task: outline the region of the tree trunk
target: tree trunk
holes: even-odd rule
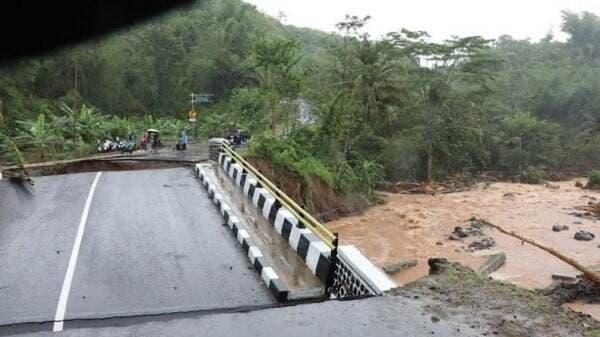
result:
[[[433,156],[431,150],[431,148],[427,154],[427,172],[426,181],[429,182],[431,181],[432,177],[432,176]]]
[[[557,258],[570,265],[583,273],[584,277],[593,282],[600,284],[600,274],[598,274],[589,268],[584,266],[575,260],[550,247],[544,245],[524,236],[512,231],[507,230],[502,227],[498,225],[492,224],[486,221],[489,226],[496,229],[502,233],[513,237],[528,243],[547,252]]]

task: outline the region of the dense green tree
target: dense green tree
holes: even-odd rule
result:
[[[257,81],[263,97],[266,103],[265,107],[268,111],[271,131],[275,133],[277,125],[283,124],[285,127],[289,127],[291,122],[290,118],[296,115],[297,100],[300,84],[300,79],[294,69],[300,59],[296,52],[298,48],[297,43],[291,40],[278,38],[268,39],[261,38],[256,41],[253,48],[253,64]]]
[[[0,157],[14,161],[16,147],[28,161],[70,157],[92,153],[97,141],[156,126],[172,137],[185,126],[190,92],[214,94],[214,104],[201,106],[197,131],[203,137],[222,136],[231,129],[246,128],[256,135],[251,153],[271,161],[277,169],[302,177],[304,189],[323,184],[342,192],[358,192],[372,196],[375,185],[382,179],[444,179],[448,174],[493,170],[533,182],[552,170],[572,170],[583,172],[600,166],[600,39],[600,20],[595,14],[564,12],[562,29],[568,36],[568,42],[555,41],[551,33],[539,41],[517,40],[505,35],[493,42],[474,36],[432,42],[426,32],[403,30],[375,40],[363,31],[370,18],[348,15],[337,26],[337,35],[285,25],[241,0],[213,0],[201,2],[106,36],[37,57],[0,66]]]
[[[456,169],[449,160],[458,157],[461,162],[457,167],[466,167],[474,160],[482,161],[481,152],[477,147],[481,145],[480,136],[481,132],[479,120],[481,105],[489,91],[487,83],[491,78],[493,68],[497,61],[485,54],[491,41],[485,40],[479,37],[456,38],[442,43],[427,42],[428,35],[424,32],[416,32],[404,30],[399,33],[390,33],[389,37],[392,43],[400,48],[410,62],[411,83],[414,88],[415,108],[421,113],[414,127],[418,130],[426,159],[425,180],[432,180],[436,157],[442,155],[447,158],[445,168]]]

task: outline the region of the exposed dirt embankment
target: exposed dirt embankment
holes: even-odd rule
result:
[[[537,248],[491,229],[484,229],[482,235],[468,235],[464,237],[456,235],[458,226],[464,231],[470,226],[467,220],[473,217],[484,219],[551,247],[587,266],[600,265],[600,222],[590,213],[575,208],[600,199],[600,193],[575,187],[575,180],[543,185],[531,185],[499,182],[479,184],[469,191],[444,194],[385,194],[386,204],[368,209],[363,215],[336,220],[327,224],[328,228],[339,232],[341,244],[355,244],[380,266],[384,267],[401,261],[418,260],[417,266],[393,275],[395,281],[405,284],[427,275],[427,259],[431,257],[443,257],[460,262],[476,270],[489,255],[502,252],[506,254],[506,264],[491,275],[496,279],[506,281],[531,289],[548,287],[553,281],[553,274],[577,275],[576,271],[567,264]],[[574,239],[575,234],[581,231],[595,233],[596,238],[590,241],[579,241]],[[567,230],[553,231],[555,225],[568,226]]]
[[[457,321],[465,322],[473,328],[481,331],[481,336],[502,336],[506,337],[535,336],[553,337],[576,336],[596,337],[600,335],[600,323],[584,315],[562,309],[551,297],[547,297],[535,292],[484,278],[459,265],[449,265],[436,263],[437,274],[391,291],[393,295],[417,299],[426,305],[424,315],[430,315],[433,323],[444,321]],[[461,331],[457,330],[455,336],[462,336]]]
[[[342,196],[337,193],[322,180],[317,177],[312,178],[308,184],[304,178],[294,172],[275,170],[268,161],[257,158],[247,158],[250,163],[255,167],[268,179],[276,184],[283,192],[312,214],[322,221],[328,221],[342,217],[359,213],[367,207],[367,201],[358,195]]]

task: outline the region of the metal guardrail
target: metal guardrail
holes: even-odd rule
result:
[[[281,204],[286,206],[291,213],[301,221],[310,230],[326,244],[330,248],[336,248],[338,241],[337,235],[332,232],[324,226],[270,181],[233,149],[226,144],[222,143],[221,148],[246,170],[254,175],[261,185],[271,193]]]

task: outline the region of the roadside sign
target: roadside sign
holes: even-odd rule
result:
[[[198,120],[195,118],[189,118],[189,122],[192,123],[194,123]]]
[[[196,119],[196,118],[198,114],[194,109],[191,109],[188,113],[189,120],[190,119]]]

